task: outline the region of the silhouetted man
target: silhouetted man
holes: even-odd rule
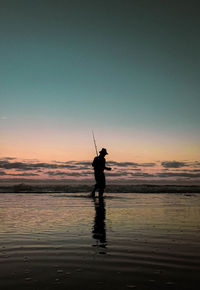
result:
[[[105,148],[101,148],[103,149],[98,153],[100,153],[99,156],[95,157],[93,161],[92,165],[94,168],[94,172],[96,183],[94,188],[91,194],[91,197],[95,197],[95,192],[98,188],[99,190],[99,197],[102,197],[104,192],[105,186],[105,180],[104,169],[107,170],[111,170],[111,168],[105,166],[106,162],[105,158],[103,157],[108,154],[106,149]]]

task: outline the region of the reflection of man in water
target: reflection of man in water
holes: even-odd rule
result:
[[[94,188],[91,194],[91,197],[93,197],[95,196],[95,192],[98,188],[99,190],[99,197],[102,197],[104,192],[105,186],[106,185],[105,180],[104,169],[107,170],[111,170],[111,168],[105,166],[106,163],[105,156],[106,155],[108,154],[106,149],[105,148],[101,148],[103,149],[98,153],[100,153],[99,156],[95,157],[93,161],[92,165],[94,168],[94,172],[96,183]]]
[[[105,219],[105,213],[106,215],[104,199],[100,198],[97,200],[94,201],[95,209],[95,216],[93,232],[93,238],[96,240],[100,242],[100,247],[105,247],[106,245],[106,236]]]

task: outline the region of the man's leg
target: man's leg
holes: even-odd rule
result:
[[[103,196],[104,190],[105,189],[101,188],[99,190],[99,198],[102,198]]]
[[[100,181],[99,192],[99,196],[100,198],[104,196],[103,195],[105,188],[105,177],[104,173],[102,173]]]
[[[98,186],[99,185],[95,184],[94,188],[90,195],[91,197],[95,197],[95,191],[97,190]]]

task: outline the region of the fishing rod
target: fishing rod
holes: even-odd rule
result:
[[[95,138],[93,130],[92,132],[93,140],[96,152],[97,157],[98,156],[98,152]]]

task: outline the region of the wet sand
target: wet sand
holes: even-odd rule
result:
[[[200,194],[149,194],[113,193],[106,194],[104,200],[86,198],[86,194],[55,193],[35,194],[16,194],[0,194],[0,286],[3,290],[16,288],[21,289],[178,289],[198,289],[200,266]]]

